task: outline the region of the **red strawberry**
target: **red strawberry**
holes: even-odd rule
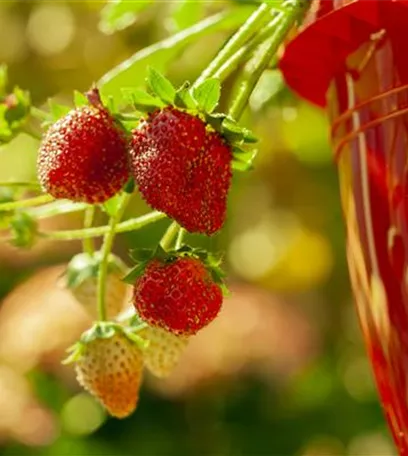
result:
[[[169,376],[178,363],[181,356],[185,349],[188,342],[188,338],[176,335],[160,328],[149,327],[140,331],[139,335],[149,341],[147,348],[143,352],[144,363],[148,370],[157,377],[164,378]]]
[[[142,196],[150,206],[165,213],[189,231],[203,233],[210,235],[218,231],[225,221],[227,197],[232,175],[231,164],[233,156],[231,148],[219,133],[213,131],[211,127],[198,117],[171,107],[167,107],[149,115],[148,119],[141,122],[139,128],[133,131],[133,139],[131,153],[131,169]]]
[[[142,377],[143,363],[143,357],[142,352],[135,343],[130,340],[123,334],[117,332],[110,338],[96,338],[83,345],[75,366],[78,382],[89,392],[101,402],[110,414],[118,418],[123,418],[129,415],[136,409]]]
[[[220,285],[214,281],[212,275],[201,260],[191,257],[177,257],[171,261],[162,261],[156,258],[150,261],[142,274],[137,280],[134,287],[133,303],[140,318],[155,327],[159,327],[178,335],[188,336],[194,334],[207,325],[216,317],[220,310],[223,299],[223,294]]]
[[[96,103],[93,105],[74,109],[50,127],[45,136],[40,148],[37,164],[38,176],[44,190],[56,198],[63,198],[90,203],[100,203],[107,200],[120,191],[129,178],[129,170],[127,154],[127,142],[124,134],[111,115],[101,104]]]

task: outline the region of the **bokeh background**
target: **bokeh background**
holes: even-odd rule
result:
[[[0,246],[0,455],[77,456],[117,455],[164,456],[276,456],[343,456],[394,455],[367,361],[350,292],[337,176],[328,141],[328,126],[325,113],[298,100],[284,86],[279,72],[273,68],[264,73],[242,121],[262,139],[253,171],[236,175],[230,199],[228,221],[222,233],[209,240],[190,235],[190,242],[224,252],[231,294],[219,319],[194,339],[171,378],[158,381],[147,375],[138,411],[124,422],[108,418],[97,403],[79,389],[71,368],[59,364],[65,350],[90,323],[82,310],[58,282],[66,263],[81,247],[79,243],[38,242],[31,250],[18,250],[3,241]],[[107,4],[96,1],[24,1],[1,1],[0,6],[0,62],[8,63],[10,81],[30,91],[34,103],[43,107],[49,97],[71,105],[73,89],[84,91],[107,71],[142,48],[178,32],[221,10],[247,16],[253,6],[224,1],[119,2]],[[170,59],[164,55],[156,62],[175,83],[195,79],[236,26],[233,21],[187,43]],[[38,141],[23,133],[0,149],[0,180],[34,180]],[[163,221],[138,232],[119,236],[114,250],[126,261],[129,247],[155,245],[167,224]],[[69,215],[40,221],[43,229],[80,228],[81,216]],[[143,61],[124,82],[128,87],[142,79],[145,68]],[[149,210],[136,196],[126,216],[130,217]],[[235,78],[234,74],[225,84],[223,103],[225,108]],[[98,223],[104,223],[104,214],[99,214]]]

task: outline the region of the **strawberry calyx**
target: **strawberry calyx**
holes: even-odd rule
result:
[[[221,267],[222,260],[222,256],[211,253],[206,250],[185,245],[180,248],[171,250],[165,250],[159,245],[154,249],[134,249],[130,251],[130,256],[137,263],[122,280],[128,283],[134,285],[135,281],[143,274],[148,264],[154,260],[158,260],[164,264],[170,264],[180,258],[190,258],[200,260],[210,274],[213,281],[221,286],[224,294],[228,294],[227,288],[224,282],[225,274]]]
[[[150,67],[146,80],[148,91],[144,91],[140,89],[126,88],[121,90],[130,105],[139,112],[151,114],[169,107],[186,112],[201,119],[209,129],[218,133],[231,148],[233,157],[232,164],[233,169],[240,171],[252,170],[252,163],[258,151],[251,146],[258,140],[250,130],[240,125],[230,116],[226,114],[213,112],[219,103],[221,95],[221,84],[217,78],[210,78],[193,87],[187,80],[179,88],[175,88],[169,80],[156,70]]]
[[[93,254],[85,253],[81,253],[74,256],[69,263],[63,275],[64,279],[64,285],[68,288],[76,288],[89,279],[98,277],[99,270],[102,259],[101,252],[96,252]],[[108,274],[111,273],[125,274],[127,267],[120,258],[112,254],[108,258]]]
[[[131,342],[135,344],[139,349],[144,350],[148,345],[148,341],[141,337],[137,333],[146,328],[147,324],[136,322],[128,326],[125,326],[115,322],[98,321],[90,328],[84,332],[76,343],[67,349],[68,357],[63,360],[61,364],[70,364],[79,360],[82,356],[86,347],[86,346],[99,339],[109,339],[118,334],[126,337]]]

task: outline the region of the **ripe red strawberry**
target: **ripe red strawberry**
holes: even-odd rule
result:
[[[226,212],[227,196],[230,186],[232,173],[231,166],[233,156],[231,148],[224,139],[200,118],[172,107],[167,107],[154,112],[133,131],[132,148],[130,152],[132,173],[143,197],[150,206],[165,213],[189,231],[203,233],[210,235],[218,231],[224,223]]]
[[[178,363],[181,356],[188,343],[188,338],[176,335],[160,328],[149,327],[140,331],[139,335],[149,341],[147,348],[143,352],[144,364],[149,371],[157,377],[164,378],[169,376]]]
[[[100,203],[106,201],[120,191],[129,178],[129,170],[127,152],[127,142],[124,134],[111,115],[101,104],[95,103],[94,105],[82,107],[73,110],[50,127],[45,136],[40,148],[37,163],[37,168],[39,180],[44,190],[56,198],[63,198],[90,203]]]
[[[137,280],[134,287],[133,302],[140,318],[152,326],[162,328],[174,334],[187,336],[192,335],[210,323],[218,314],[222,305],[223,297],[221,286],[215,282],[211,274],[204,264],[200,259],[192,257],[177,257],[171,261],[162,261],[156,258],[150,261],[142,274]]]
[[[111,415],[120,418],[125,418],[135,410],[138,402],[143,368],[143,357],[142,352],[136,344],[130,340],[123,334],[116,332],[111,338],[96,338],[84,345],[75,366],[78,382],[89,392],[99,400]]]

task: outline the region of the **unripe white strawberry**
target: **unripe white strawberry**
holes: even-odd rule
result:
[[[149,371],[157,377],[163,378],[169,376],[178,363],[180,358],[184,351],[188,342],[188,338],[183,336],[178,336],[160,328],[152,327],[148,327],[140,331],[139,335],[148,341],[149,343],[143,352],[144,364]]]

